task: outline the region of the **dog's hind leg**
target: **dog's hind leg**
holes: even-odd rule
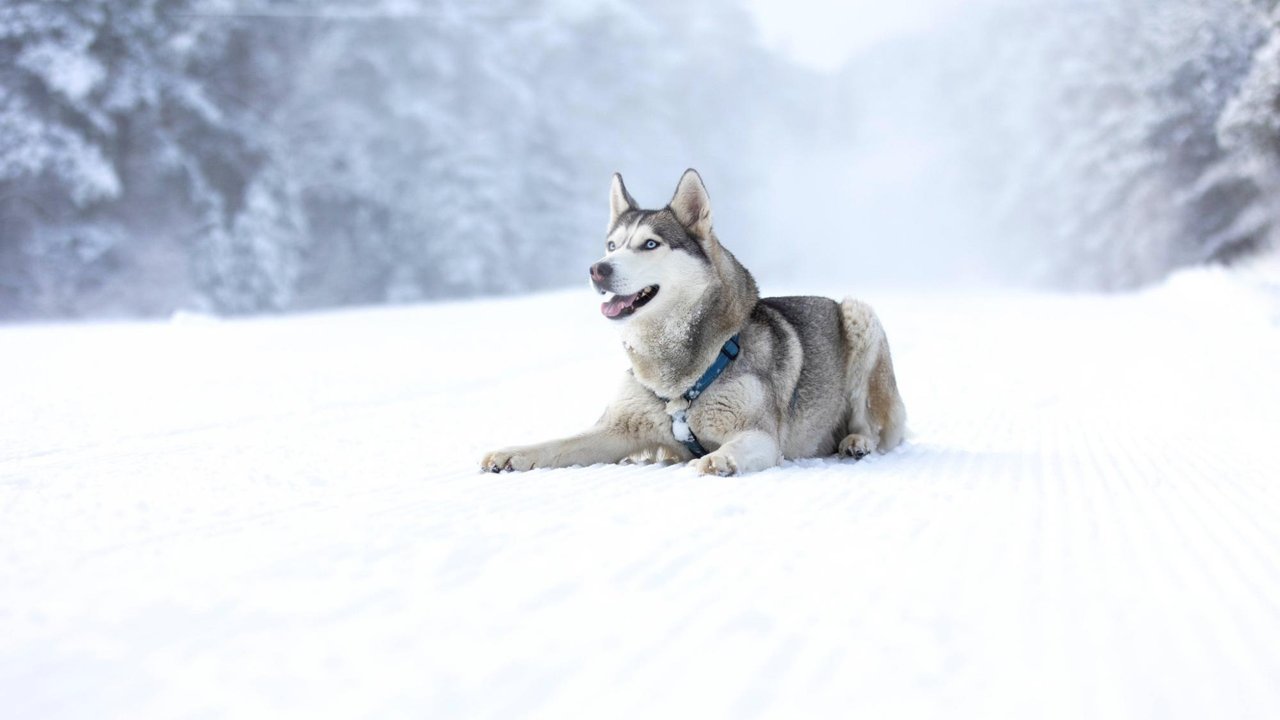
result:
[[[849,352],[846,373],[846,388],[851,402],[846,436],[839,445],[839,453],[859,459],[874,451],[885,453],[900,444],[905,431],[906,411],[898,391],[890,352],[886,336],[875,314],[866,303],[847,297],[841,304],[842,319]]]

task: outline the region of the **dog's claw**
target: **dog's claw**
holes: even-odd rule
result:
[[[496,452],[486,455],[481,462],[481,468],[482,472],[495,473],[499,473],[503,471],[503,466],[505,454],[500,452]],[[510,469],[509,460],[506,460],[507,464],[507,469]]]
[[[527,448],[511,448],[492,452],[484,456],[481,462],[482,470],[493,473],[518,472],[546,466],[546,461],[538,455],[535,448],[531,450]]]

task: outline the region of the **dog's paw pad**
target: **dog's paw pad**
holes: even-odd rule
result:
[[[839,445],[839,453],[844,456],[859,460],[865,457],[875,450],[875,441],[868,437],[857,433],[848,435]]]

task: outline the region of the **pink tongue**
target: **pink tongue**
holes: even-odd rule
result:
[[[637,294],[626,296],[616,296],[613,300],[601,304],[601,312],[607,317],[612,318],[618,317],[625,309],[629,307],[636,298]]]

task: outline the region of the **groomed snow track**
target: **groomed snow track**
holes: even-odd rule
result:
[[[510,300],[255,320],[0,327],[0,715],[7,717],[853,717],[1274,718],[1280,713],[1280,346],[1275,299],[1225,273],[1199,271],[1140,294],[1113,296],[867,294],[887,326],[910,419],[910,439],[898,452],[861,461],[806,460],[745,478],[700,478],[684,467],[616,466],[498,475],[477,472],[483,450],[579,430],[597,417],[624,363],[615,338],[584,291]]]

